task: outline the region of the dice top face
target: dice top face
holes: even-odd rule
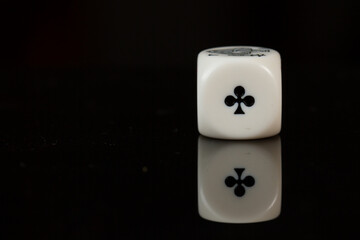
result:
[[[281,75],[280,56],[275,50],[255,47],[225,47],[220,48],[205,50],[200,53],[198,57],[198,122],[199,132],[203,135],[210,137],[225,139],[252,139],[268,137],[279,133],[281,126]]]
[[[281,141],[279,136],[262,140],[250,141],[228,141],[212,139],[200,136],[198,142],[198,205],[199,215],[205,219],[218,222],[237,223],[245,223],[266,221],[278,217],[281,211],[281,190],[282,186],[281,177]]]
[[[269,49],[256,47],[247,47],[243,46],[245,47],[226,47],[207,50],[206,51],[208,54],[208,56],[239,56],[262,57],[268,55],[273,50]]]

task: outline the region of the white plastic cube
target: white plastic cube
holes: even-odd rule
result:
[[[200,52],[198,56],[197,91],[198,115],[198,127],[200,134],[213,138],[226,139],[252,139],[263,138],[273,136],[279,133],[281,129],[281,110],[282,100],[281,77],[281,62],[280,55],[277,51],[267,48],[243,46],[237,46],[233,47],[224,47],[209,49]]]
[[[200,135],[198,145],[198,205],[199,215],[205,219],[218,222],[235,223],[246,223],[267,221],[278,217],[281,211],[281,191],[282,187],[281,172],[281,141],[279,136],[265,139],[248,141],[227,141],[207,138]]]

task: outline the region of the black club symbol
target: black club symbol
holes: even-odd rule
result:
[[[237,185],[234,190],[234,194],[239,197],[242,197],[245,193],[245,187],[242,185],[244,185],[247,187],[252,187],[255,183],[255,179],[251,176],[247,176],[243,179],[241,179],[242,172],[246,169],[242,168],[236,168],[234,169],[238,176],[238,180],[231,176],[228,176],[225,180],[225,182],[226,186],[231,188],[232,187],[236,185]]]
[[[238,106],[234,114],[245,114],[241,107],[241,103],[242,103],[246,104],[244,105],[250,107],[254,105],[255,101],[254,97],[250,96],[246,96],[243,98],[242,98],[245,94],[245,90],[242,86],[238,86],[234,88],[234,93],[237,97],[236,99],[234,96],[230,95],[225,98],[225,104],[230,107],[234,105],[236,103],[238,103]]]

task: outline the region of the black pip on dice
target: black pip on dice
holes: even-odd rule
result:
[[[272,49],[256,47],[238,46],[240,47],[223,47],[205,50],[199,53],[198,58],[197,94],[198,110],[198,128],[200,133],[205,136],[223,139],[252,139],[263,138],[273,136],[279,133],[281,128],[281,106],[282,102],[281,85],[281,62],[279,53]]]

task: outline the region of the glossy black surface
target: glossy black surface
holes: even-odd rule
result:
[[[358,91],[359,61],[357,55],[359,48],[354,24],[358,14],[355,2],[345,1],[334,3],[323,1],[280,4],[236,1],[219,6],[218,1],[196,2],[191,1],[176,5],[170,1],[151,2],[89,1],[85,2],[75,1],[30,1],[21,5],[11,1],[4,3],[5,14],[1,14],[3,50],[1,56],[0,79],[0,124],[1,182],[0,199],[1,239],[190,239],[232,239],[236,238],[261,239],[272,237],[308,239],[323,239],[332,236],[344,238],[357,233],[354,223],[359,215],[359,102]],[[196,54],[205,48],[239,44],[264,46],[278,50],[282,57],[283,83],[282,172],[282,211],[280,217],[272,221],[252,224],[223,224],[206,221],[199,217],[197,202],[197,169]]]
[[[87,72],[77,71],[33,71],[15,72],[7,77],[17,86],[8,86],[9,91],[3,95],[1,124],[2,186],[1,192],[3,228],[9,236],[38,238],[103,237],[114,239],[123,236],[153,237],[162,236],[183,238],[191,235],[220,238],[240,235],[254,237],[271,235],[313,237],[348,234],[353,232],[350,224],[358,213],[358,138],[359,134],[356,89],[343,85],[317,85],[319,78],[327,81],[346,74],[354,78],[354,69],[345,68],[342,74],[335,75],[333,68],[309,68],[299,75],[295,70],[284,67],[284,102],[282,138],[283,191],[282,212],[278,219],[264,223],[244,225],[218,224],[201,219],[197,211],[197,148],[195,71],[167,70],[159,71],[107,70]],[[346,93],[351,104],[343,105],[334,95],[339,92]],[[310,89],[302,84],[293,88],[290,82],[302,82],[310,77],[314,83]]]

